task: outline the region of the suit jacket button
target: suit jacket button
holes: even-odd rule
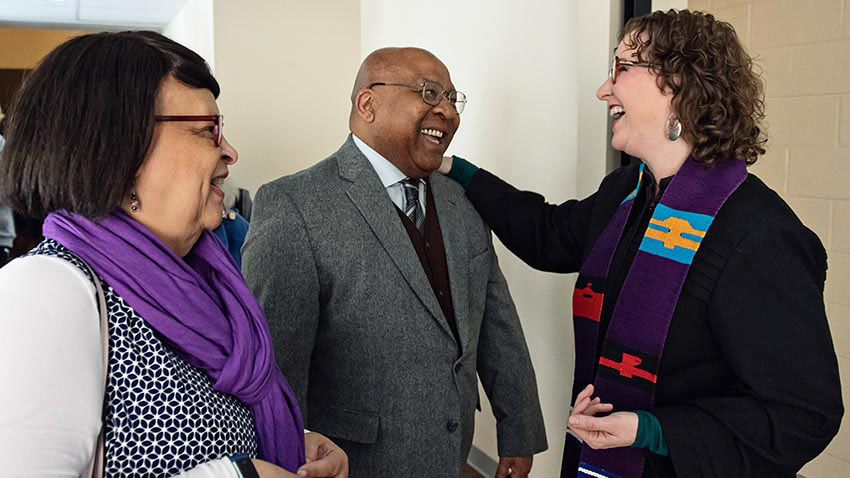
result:
[[[449,420],[447,423],[447,430],[451,433],[455,432],[459,425],[459,423],[453,420]]]

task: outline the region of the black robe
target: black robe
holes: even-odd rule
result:
[[[804,226],[781,198],[751,174],[718,212],[691,266],[669,328],[656,389],[656,405],[651,411],[660,421],[670,456],[648,453],[644,477],[794,477],[797,470],[820,453],[837,432],[843,412],[837,363],[825,313],[823,290],[826,274],[826,253],[817,236]],[[515,254],[535,269],[563,273],[578,272],[587,254],[618,207],[637,182],[637,164],[619,169],[604,179],[598,191],[587,198],[550,206],[539,194],[519,191],[483,169],[477,172],[467,189],[468,197],[497,236]],[[600,329],[606,331],[615,302],[657,200],[651,177],[637,198],[609,272]],[[670,181],[661,180],[661,190]]]

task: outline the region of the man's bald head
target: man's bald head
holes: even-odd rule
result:
[[[352,106],[358,93],[372,83],[382,81],[397,81],[412,69],[416,63],[424,60],[437,62],[445,68],[441,61],[429,51],[419,48],[407,47],[403,48],[389,47],[376,50],[369,54],[363,61],[357,74],[351,95]]]
[[[442,158],[459,124],[459,117],[454,103],[447,98],[446,91],[455,91],[448,69],[436,56],[425,50],[417,48],[384,48],[372,52],[363,62],[356,78],[351,97],[352,104],[349,121],[350,131],[358,138],[393,164],[409,178],[427,177],[440,166]],[[424,101],[426,84],[430,95],[439,95],[436,103]]]

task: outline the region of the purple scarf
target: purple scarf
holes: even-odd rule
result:
[[[272,462],[294,473],[305,461],[303,422],[294,394],[276,364],[267,323],[261,308],[228,253],[212,232],[205,230],[188,255],[182,259],[146,228],[118,209],[98,223],[65,211],[50,213],[44,223],[44,234],[65,246],[91,266],[164,340],[172,350],[188,363],[205,371],[214,380],[214,390],[235,396],[249,407],[255,421],[259,445],[259,458]]]

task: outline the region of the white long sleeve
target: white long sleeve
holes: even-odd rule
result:
[[[0,270],[0,384],[0,477],[78,477],[91,457],[100,427],[103,397],[100,334],[95,288],[79,269],[60,258],[31,256],[12,261]],[[239,478],[239,474],[226,457],[203,464],[177,476],[187,478],[228,477]]]

